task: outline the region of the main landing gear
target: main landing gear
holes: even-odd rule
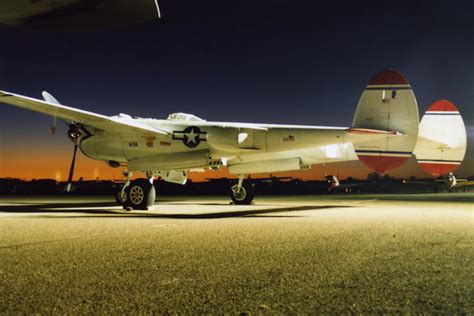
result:
[[[231,198],[234,204],[239,205],[250,205],[252,202],[255,196],[254,189],[253,185],[247,181],[244,181],[244,175],[240,175],[238,183],[231,188]]]
[[[117,203],[127,210],[149,210],[147,209],[155,204],[156,192],[153,183],[154,178],[152,173],[147,173],[147,179],[142,178],[131,181],[132,173],[127,171],[123,173],[126,177],[126,181],[115,196]],[[231,188],[231,198],[234,204],[239,205],[250,205],[254,198],[255,194],[253,185],[247,181],[244,180],[245,175],[241,175],[239,178],[238,183]]]
[[[148,210],[149,207],[153,206],[156,198],[156,192],[153,183],[154,178],[152,174],[147,174],[147,179],[142,178],[131,181],[130,180],[132,176],[132,172],[125,172],[124,174],[127,178],[125,183],[121,189],[117,192],[116,196],[116,200],[118,204],[123,206],[124,209],[129,210]]]

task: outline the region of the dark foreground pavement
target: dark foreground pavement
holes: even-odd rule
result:
[[[443,195],[292,197],[259,198],[252,207],[229,206],[226,198],[192,198],[180,201],[169,199],[157,204],[152,212],[123,212],[106,198],[31,198],[0,199],[0,314],[35,313],[154,313],[215,314],[387,313],[415,313],[474,314],[474,195]]]

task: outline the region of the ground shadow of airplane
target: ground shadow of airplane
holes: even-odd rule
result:
[[[128,212],[121,209],[113,202],[86,202],[84,203],[41,203],[18,205],[0,205],[0,213],[32,213],[30,217],[41,218],[84,218],[88,217],[103,218],[157,218],[180,219],[214,219],[238,217],[303,217],[300,215],[277,215],[277,213],[284,213],[296,211],[317,210],[353,207],[348,205],[316,205],[294,206],[285,206],[263,205],[257,209],[216,212],[211,211],[203,213],[191,214],[185,212],[181,213],[166,214],[162,214],[154,212],[146,212],[136,211]],[[193,203],[193,205],[205,205],[224,206],[229,204],[223,203]],[[60,213],[82,213],[82,215],[74,216],[69,216],[49,215]],[[184,207],[192,204],[178,204]],[[114,209],[102,209],[105,207],[114,207]]]

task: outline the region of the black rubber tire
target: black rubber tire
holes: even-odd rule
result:
[[[128,199],[128,205],[135,210],[148,210],[148,207],[153,206],[156,197],[156,193],[154,187],[148,180],[142,178],[133,181],[127,189]]]
[[[235,194],[233,188],[234,188],[238,185],[233,186],[231,189],[231,198],[234,204],[239,205],[250,205],[252,202],[255,196],[254,188],[252,184],[247,181],[244,181],[242,185],[241,191],[242,192],[238,195]]]

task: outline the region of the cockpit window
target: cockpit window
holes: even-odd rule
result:
[[[206,121],[194,115],[186,113],[173,113],[168,116],[167,120],[173,120],[192,121]]]

